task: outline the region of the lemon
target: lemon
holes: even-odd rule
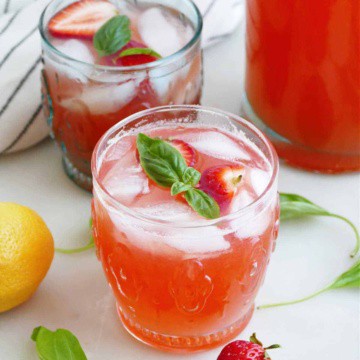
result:
[[[40,216],[35,212],[29,208],[14,203],[4,202],[0,202],[0,313],[8,310],[28,300],[35,291],[45,276],[51,264],[54,254],[54,244],[52,236],[48,228]]]

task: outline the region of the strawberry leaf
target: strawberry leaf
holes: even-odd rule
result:
[[[255,344],[259,344],[257,345],[263,346],[262,342],[257,339],[256,334],[257,333],[253,333],[250,337],[250,342],[254,343]]]
[[[100,28],[94,35],[93,43],[94,47],[100,56],[105,56],[114,54],[124,46],[130,41],[131,37],[130,21],[128,17],[124,15],[118,15],[113,17],[104,24]]]

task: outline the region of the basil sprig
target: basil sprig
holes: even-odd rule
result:
[[[95,34],[93,40],[93,45],[100,57],[114,54],[130,42],[131,36],[130,19],[124,15],[118,15],[113,17],[103,24]],[[143,48],[136,47],[123,50],[118,57],[122,57],[134,55],[148,55],[157,58],[161,58],[160,54],[150,48]]]
[[[141,48],[135,47],[133,48],[129,48],[124,50],[120,53],[119,57],[122,57],[134,55],[147,55],[152,56],[157,58],[161,58],[161,55],[155,51],[149,48]]]
[[[272,304],[262,305],[257,308],[260,309],[290,305],[302,302],[310,299],[316,297],[316,296],[329,290],[332,290],[340,288],[360,288],[360,259],[358,259],[350,268],[339,276],[330,284],[324,288],[314,293],[303,298],[291,301],[281,302]]]
[[[220,216],[220,210],[219,206],[215,200],[200,189],[194,189],[200,179],[201,174],[195,169],[187,166],[185,160],[179,151],[163,140],[149,137],[141,133],[137,137],[137,147],[139,154],[141,165],[148,177],[159,185],[167,188],[171,188],[171,194],[176,195],[180,193],[184,193],[185,198],[189,205],[198,213],[205,218],[212,219],[216,218]]]
[[[93,39],[93,43],[94,47],[100,56],[105,56],[114,54],[124,46],[131,40],[131,36],[130,21],[128,17],[124,15],[117,15],[108,20],[105,24],[103,24],[100,28],[95,34]]]
[[[330,212],[315,204],[309,200],[299,195],[293,194],[284,193],[280,193],[280,220],[282,221],[290,219],[295,218],[306,216],[323,216],[336,218],[346,222],[352,229],[354,231],[356,239],[356,245],[352,252],[350,256],[353,257],[359,252],[360,246],[360,238],[359,233],[357,229],[353,223],[348,219],[344,217]]]
[[[62,360],[66,359],[79,360],[88,360],[77,338],[70,331],[63,329],[58,329],[55,331],[51,331],[41,325],[33,330],[31,337],[32,340],[36,342],[36,349],[40,360]]]

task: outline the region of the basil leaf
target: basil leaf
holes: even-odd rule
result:
[[[189,184],[193,186],[196,186],[200,180],[201,176],[201,173],[195,169],[191,167],[188,167],[183,174],[183,179],[184,183]]]
[[[328,288],[329,289],[333,289],[347,287],[354,287],[359,288],[360,286],[360,260],[358,260],[351,268],[339,276]]]
[[[174,195],[185,191],[185,198],[191,207],[198,213],[206,218],[213,219],[220,216],[220,210],[219,206],[215,200],[201,190],[193,188],[199,181],[201,174],[195,169],[187,167],[185,160],[179,151],[166,142],[159,139],[153,139],[141,133],[137,137],[137,148],[139,153],[140,161],[142,167],[148,176],[158,184],[162,186],[171,188],[171,194]]]
[[[124,46],[130,41],[131,37],[130,21],[128,17],[124,15],[119,15],[113,17],[104,24],[99,29],[95,34],[93,39],[93,43],[94,47],[100,56],[104,56],[114,54]]]
[[[32,340],[36,342],[36,348],[38,355],[41,360],[62,360],[66,359],[79,360],[88,360],[78,340],[70,331],[63,329],[58,329],[53,332],[42,326],[39,326],[33,330],[31,337]]]
[[[120,53],[119,57],[122,57],[134,55],[147,55],[155,57],[160,59],[161,57],[162,56],[155,51],[149,48],[138,48],[134,47],[136,48],[129,48],[124,50]]]
[[[141,133],[137,137],[137,148],[139,153],[141,166],[149,177],[158,184],[165,187],[171,187],[174,183],[182,180],[182,175],[187,168],[186,162],[178,150],[166,142],[159,139],[153,139]]]
[[[220,210],[219,206],[215,200],[211,197],[201,190],[193,188],[185,192],[185,198],[191,207],[198,213],[202,216],[209,219],[214,219],[220,217]]]
[[[178,194],[186,191],[192,188],[192,186],[188,184],[184,184],[183,182],[176,182],[172,185],[171,190],[171,195],[174,196]]]
[[[347,223],[351,227],[355,234],[356,240],[356,245],[351,254],[352,258],[359,252],[360,246],[360,236],[358,231],[354,224],[348,219],[344,217],[330,212],[315,204],[309,200],[299,195],[293,194],[284,193],[280,193],[280,220],[282,221],[294,218],[305,216],[324,216],[336,218],[341,220]]]
[[[330,214],[326,210],[315,204],[311,202],[307,199],[299,195],[293,194],[280,193],[280,199],[281,209],[280,216],[281,220],[287,220],[287,219],[299,217],[307,215],[326,215]]]
[[[334,280],[331,284],[320,290],[314,293],[303,298],[291,301],[282,302],[271,304],[263,305],[258,307],[258,309],[270,308],[271,307],[276,307],[295,304],[308,300],[315,297],[320,294],[329,290],[346,287],[349,288],[360,288],[360,258],[357,262],[352,265],[349,269]]]

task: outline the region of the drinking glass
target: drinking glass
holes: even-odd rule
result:
[[[115,297],[120,320],[129,333],[142,342],[160,349],[188,352],[208,349],[228,341],[244,329],[253,314],[255,298],[263,281],[268,263],[275,244],[279,222],[279,206],[277,189],[278,171],[278,158],[270,142],[257,128],[242,118],[219,110],[196,106],[166,106],[140,112],[129,117],[108,130],[98,143],[93,153],[92,164],[94,198],[92,206],[93,232],[98,256]],[[261,154],[269,165],[269,181],[264,190],[253,202],[237,211],[213,220],[186,221],[179,218],[172,219],[148,216],[120,203],[104,185],[104,175],[116,161],[117,150],[129,145],[123,138],[129,131],[133,134],[156,127],[160,129],[175,125],[185,128],[199,125],[213,129],[241,133],[251,144],[253,157],[247,161],[255,160],[255,153]],[[120,173],[128,170],[116,167]],[[153,204],[148,203],[146,208],[150,210]],[[112,148],[115,143],[120,147]]]
[[[164,6],[178,16],[179,20],[189,22],[193,30],[192,38],[179,51],[150,63],[125,67],[97,65],[80,61],[70,57],[56,48],[50,40],[47,25],[50,19],[59,11],[73,2],[68,0],[54,0],[47,7],[42,14],[39,26],[42,42],[43,65],[42,78],[42,88],[43,108],[51,131],[51,135],[61,150],[64,168],[68,176],[78,185],[88,190],[92,189],[91,171],[90,167],[91,155],[96,143],[106,130],[128,116],[138,111],[162,105],[173,104],[199,104],[202,90],[202,56],[200,42],[202,27],[202,18],[197,8],[191,0],[174,1],[168,0],[133,0],[128,2],[138,7],[145,6]]]

